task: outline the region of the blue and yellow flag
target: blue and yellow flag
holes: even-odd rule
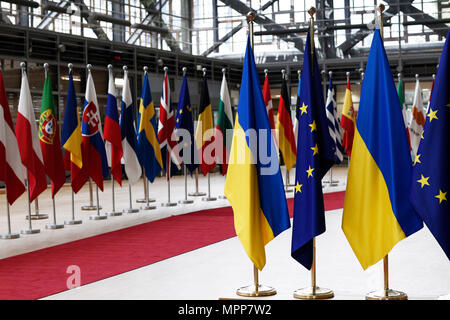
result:
[[[139,110],[137,130],[137,150],[138,157],[145,170],[145,175],[150,182],[154,181],[155,177],[159,174],[163,167],[161,152],[157,133],[157,124],[156,115],[152,98],[148,76],[147,72],[145,72]]]
[[[311,55],[310,35],[308,31],[305,48],[305,52],[301,80],[301,86],[299,98],[298,132],[294,207],[292,241],[291,256],[306,268],[311,269],[313,258],[313,239],[325,231],[324,205],[321,180],[334,163],[334,155],[336,146],[331,138],[328,126],[321,82],[321,77],[314,47]]]
[[[449,90],[450,80],[449,31],[446,38],[437,73],[422,137],[413,166],[410,199],[414,207],[429,229],[450,260],[450,196],[449,192],[450,184],[450,168],[449,164],[450,154],[450,94]]]
[[[277,153],[271,130],[259,81],[252,49],[248,38],[244,62],[239,101],[233,134],[228,170],[225,185],[225,194],[233,208],[236,233],[240,240],[247,254],[256,267],[261,271],[265,265],[265,245],[283,231],[290,227],[290,222]]]
[[[186,75],[184,75],[182,84],[176,113],[175,128],[187,130],[190,136],[191,141],[181,141],[182,145],[182,150],[187,150],[188,144],[190,145],[190,155],[184,155],[182,151],[182,159],[184,163],[188,169],[191,175],[198,166],[196,159],[198,158],[197,150],[195,146],[193,118],[188,85]],[[178,132],[176,137],[179,137]]]
[[[374,33],[361,91],[361,96],[356,124],[352,153],[348,176],[343,215],[342,228],[357,258],[364,269],[374,264],[386,256],[396,243],[422,228],[423,223],[413,208],[409,199],[409,190],[411,178],[411,157],[401,109],[392,74],[392,73],[378,28]]]

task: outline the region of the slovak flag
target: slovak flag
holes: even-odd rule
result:
[[[167,73],[166,73],[164,78],[163,87],[160,103],[160,111],[158,131],[158,135],[163,161],[164,169],[169,172],[167,179],[173,174],[171,167],[167,165],[173,162],[179,170],[181,167],[181,161],[178,150],[176,138],[174,133],[175,125],[175,121],[174,110],[172,109],[170,93],[170,86]]]
[[[111,173],[114,179],[122,186],[122,174],[121,161],[123,153],[121,131],[119,123],[119,115],[117,105],[117,96],[114,81],[113,71],[110,68],[109,73],[109,79],[106,110],[104,135],[108,164],[111,169]]]
[[[85,154],[87,162],[83,169],[87,171],[88,176],[92,178],[98,187],[103,191],[103,179],[108,176],[108,167],[106,153],[102,133],[101,121],[95,88],[90,69],[88,70],[88,74],[85,97],[84,108],[82,116],[82,122],[81,126],[83,145],[83,154]]]

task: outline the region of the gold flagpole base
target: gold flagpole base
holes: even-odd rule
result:
[[[329,299],[334,297],[334,294],[332,290],[315,286],[314,288],[312,287],[308,287],[296,290],[293,294],[294,298],[301,299]]]
[[[245,297],[256,297],[271,296],[277,294],[276,290],[272,287],[263,285],[258,285],[258,290],[255,290],[255,285],[250,285],[248,286],[239,288],[236,292],[237,295]]]
[[[192,196],[196,196],[194,197],[201,196],[206,196],[206,193],[204,192],[192,192],[187,195]]]
[[[135,202],[140,203],[147,203],[147,199],[145,198],[140,198],[135,200],[137,201]],[[148,202],[154,202],[157,201],[153,198],[150,198],[149,197]]]
[[[386,290],[382,289],[377,291],[371,292],[366,295],[366,300],[406,300],[408,299],[407,294],[403,292],[390,289]]]

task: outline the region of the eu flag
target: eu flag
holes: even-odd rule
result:
[[[324,205],[321,181],[334,162],[334,153],[333,142],[329,133],[322,90],[321,79],[314,47],[311,55],[310,40],[309,32],[306,40],[305,53],[301,81],[298,137],[296,171],[294,207],[292,243],[291,256],[306,268],[311,269],[313,257],[313,238],[325,231]]]
[[[182,155],[182,159],[184,163],[188,169],[191,175],[198,166],[197,162],[194,158],[198,157],[195,145],[193,120],[191,103],[190,102],[190,97],[188,85],[186,75],[184,75],[182,84],[176,113],[175,127],[178,131],[178,129],[183,129],[188,132],[190,137],[190,141],[181,141],[183,153],[185,149],[186,150],[190,149],[190,155]],[[186,143],[190,144],[190,148],[187,148]],[[175,134],[179,137],[179,131]]]
[[[449,31],[446,38],[437,73],[422,137],[414,162],[411,186],[410,201],[450,260],[450,207],[449,203],[450,171],[449,161],[450,155],[450,93],[449,88],[450,82]]]

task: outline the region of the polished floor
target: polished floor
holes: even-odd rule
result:
[[[122,274],[50,296],[45,299],[200,299],[239,298],[235,294],[236,288],[253,283],[252,267],[238,239],[235,237]],[[161,203],[167,201],[167,187],[165,179],[158,179],[150,187],[150,196],[156,198],[157,209],[119,216],[100,221],[89,220],[89,216],[96,213],[81,211],[80,206],[89,203],[89,194],[87,186],[75,197],[76,217],[83,220],[83,224],[58,230],[46,230],[45,225],[52,222],[52,206],[48,191],[41,196],[39,201],[40,211],[49,214],[49,219],[33,221],[33,228],[41,228],[41,233],[33,235],[21,235],[21,239],[0,241],[0,258],[6,257],[162,218],[203,209],[229,205],[227,199],[207,202],[197,198],[194,204],[171,207],[161,207]],[[428,230],[425,228],[396,245],[389,255],[390,287],[406,292],[411,299],[436,299],[450,293],[450,263]],[[318,285],[332,289],[336,299],[363,299],[367,292],[381,288],[383,284],[382,264],[377,264],[363,272],[341,230],[342,209],[326,212],[327,232],[317,238],[317,277]],[[310,284],[310,273],[293,260],[290,256],[291,230],[287,230],[266,246],[267,264],[260,276],[260,283],[274,286],[279,294],[266,299],[292,299],[293,291]],[[23,196],[10,208],[13,233],[28,227],[26,218],[27,205]],[[56,197],[58,223],[71,218],[71,188],[65,188]],[[116,210],[129,208],[129,193],[126,181],[123,188],[116,187]],[[330,187],[326,183],[325,192],[345,190],[346,167],[334,168],[334,179],[339,181],[337,186]],[[171,184],[171,199],[176,202],[184,197],[184,177],[176,177]],[[111,189],[108,181],[103,192],[99,193],[103,213],[111,210]],[[211,177],[211,195],[216,196],[223,192],[224,177],[214,173]],[[133,186],[133,207],[140,208],[134,200],[143,196],[142,181]],[[0,232],[6,232],[6,218],[3,209],[0,218]],[[207,191],[207,178],[200,176],[199,184],[201,191]],[[0,196],[0,208],[5,208],[5,196]],[[188,180],[189,193],[194,187],[193,180]]]

